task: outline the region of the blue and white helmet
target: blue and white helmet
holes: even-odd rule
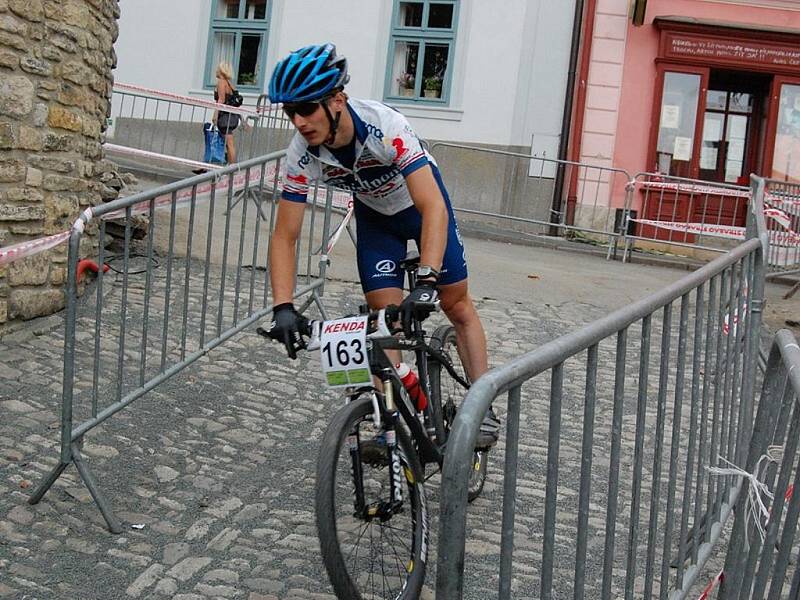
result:
[[[269,98],[272,103],[293,103],[320,100],[337,88],[343,88],[349,79],[347,72],[347,60],[344,56],[337,57],[335,45],[330,42],[320,45],[309,45],[293,52],[278,63],[273,71],[269,84]]]

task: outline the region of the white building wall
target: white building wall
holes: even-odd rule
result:
[[[561,126],[575,0],[554,3],[543,0],[462,0],[460,4],[450,107],[413,107],[398,105],[424,138],[471,143],[530,146],[532,138],[556,140]],[[121,4],[120,35],[115,47],[118,55],[117,81],[138,84],[175,93],[209,97],[212,91],[203,89],[211,0],[129,0]],[[352,79],[347,92],[356,97],[382,98],[388,50],[392,0],[338,0],[332,3],[315,0],[273,0],[267,55],[267,72],[290,51],[307,44],[331,40],[349,60]]]
[[[125,0],[120,3],[119,36],[115,44],[118,63],[114,76],[117,81],[183,94],[202,87],[208,37],[211,0]]]

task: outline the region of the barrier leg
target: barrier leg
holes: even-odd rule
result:
[[[248,199],[253,201],[262,220],[267,221],[266,217],[262,209],[261,202],[255,191],[251,189],[241,190],[234,194],[235,199],[228,210],[226,210],[223,214],[227,216],[239,202],[244,201],[246,205]]]
[[[31,496],[28,501],[29,504],[34,505],[38,503],[63,472],[70,463],[64,462],[60,462],[39,485]]]
[[[613,235],[609,235],[608,248],[606,258],[607,261],[612,259],[612,258],[616,259],[617,247],[617,236]]]
[[[108,502],[104,496],[100,491],[92,474],[87,465],[84,461],[79,451],[77,444],[72,444],[73,461],[83,481],[101,512],[111,532],[117,534],[122,533],[123,529],[119,521],[113,513]]]

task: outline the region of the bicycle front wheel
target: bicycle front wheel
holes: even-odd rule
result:
[[[364,394],[338,411],[324,434],[318,462],[316,494],[316,520],[322,555],[328,575],[337,597],[352,599],[390,599],[409,600],[418,598],[425,576],[428,539],[428,518],[421,467],[408,435],[399,422],[396,428],[398,462],[393,466],[386,444],[386,433],[383,428],[376,428],[373,419],[373,407],[370,395]],[[395,495],[391,493],[392,480],[396,489]]]
[[[440,444],[445,443],[458,411],[466,393],[466,389],[452,376],[445,366],[435,360],[429,360],[428,369],[431,391],[431,404],[433,408],[436,430],[441,439]],[[431,338],[431,346],[448,357],[456,373],[464,380],[469,382],[469,378],[457,350],[456,334],[453,326],[443,325],[435,330]],[[468,501],[473,501],[481,494],[486,480],[488,464],[488,450],[474,450],[468,488]]]

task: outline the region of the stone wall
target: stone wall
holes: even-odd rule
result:
[[[118,33],[118,0],[0,0],[0,246],[66,231],[84,208],[115,196],[103,182],[108,167],[102,160],[101,137],[110,108],[112,73],[116,60],[112,47]],[[0,333],[11,322],[49,314],[63,308],[66,273],[66,245],[0,268]]]

